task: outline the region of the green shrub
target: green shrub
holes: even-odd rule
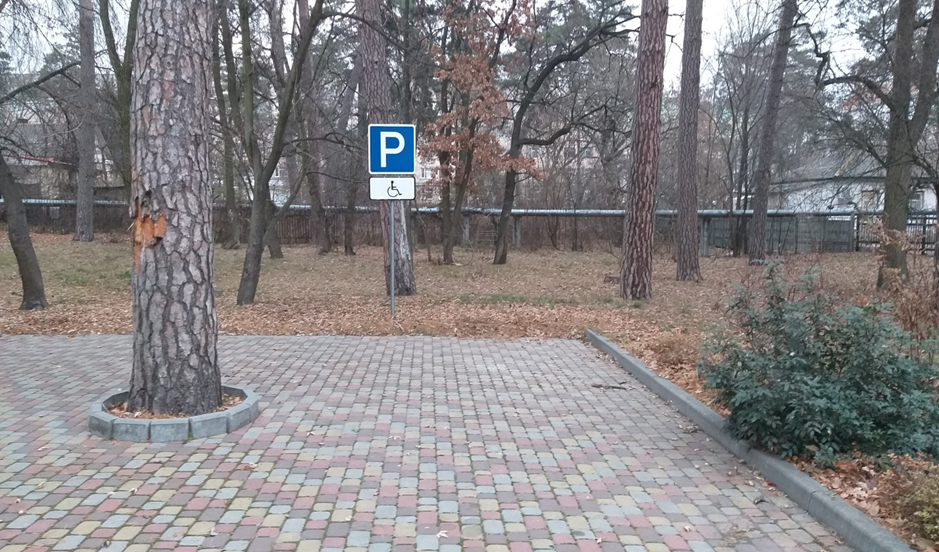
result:
[[[831,297],[816,289],[814,273],[805,274],[799,282],[785,282],[777,265],[769,267],[761,294],[743,291],[737,295],[730,308],[740,322],[739,334],[717,334],[708,339],[699,371],[708,386],[719,390],[718,398],[732,411],[726,423],[730,433],[759,447],[788,456],[810,456],[823,465],[832,462],[838,454],[859,450],[868,454],[889,453],[939,455],[939,412],[931,383],[939,373],[927,357],[934,344],[914,339],[894,323],[885,304],[860,307],[836,305]]]

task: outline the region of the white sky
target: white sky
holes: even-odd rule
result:
[[[665,75],[667,88],[677,88],[680,81],[682,46],[684,27],[684,13],[685,9],[684,0],[669,0],[669,11],[670,15],[667,31],[668,37],[666,52]],[[702,79],[706,69],[707,61],[715,55],[717,48],[721,30],[725,26],[727,7],[732,4],[726,0],[704,0],[702,30],[702,61],[701,65]]]

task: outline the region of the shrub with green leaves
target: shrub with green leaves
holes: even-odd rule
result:
[[[932,384],[939,372],[930,360],[933,343],[917,341],[895,324],[886,305],[859,307],[839,305],[816,287],[815,273],[807,273],[799,282],[786,282],[778,265],[769,266],[761,292],[740,291],[729,308],[740,322],[739,332],[714,334],[708,341],[698,370],[708,386],[719,390],[719,398],[731,411],[726,427],[736,437],[783,456],[809,456],[826,465],[838,455],[859,450],[867,454],[894,453],[923,453],[933,457],[939,456],[939,409]]]

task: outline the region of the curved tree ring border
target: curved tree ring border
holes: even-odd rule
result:
[[[127,399],[128,391],[112,391],[104,398],[92,404],[89,410],[89,432],[93,435],[110,440],[134,442],[170,442],[209,437],[230,433],[248,424],[258,417],[260,412],[258,395],[249,389],[223,385],[222,394],[242,397],[242,403],[223,411],[184,418],[156,419],[141,419],[117,417],[108,412],[108,408]]]

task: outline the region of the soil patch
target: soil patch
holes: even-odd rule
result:
[[[146,411],[127,412],[127,401],[123,402],[113,405],[107,409],[111,415],[122,418],[149,419],[164,419],[187,418],[190,416],[184,415],[176,415],[156,414]],[[240,404],[244,398],[234,395],[222,395],[222,404],[215,412],[222,412]]]

